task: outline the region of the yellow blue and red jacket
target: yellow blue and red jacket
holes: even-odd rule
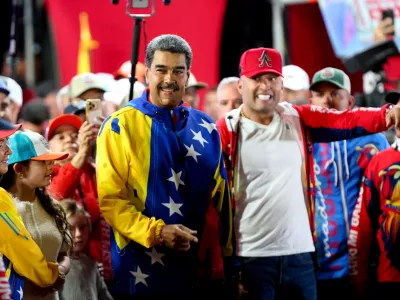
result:
[[[24,277],[41,287],[47,287],[52,285],[56,280],[59,273],[57,263],[47,262],[39,247],[38,247],[25,227],[11,196],[2,188],[0,188],[0,251],[3,255],[4,261],[6,268],[6,274],[8,278],[12,294],[12,299],[22,300],[24,284]]]
[[[223,161],[220,137],[215,124],[206,114],[182,104],[172,110],[153,105],[148,99],[147,90],[142,96],[129,102],[127,106],[108,117],[103,123],[97,141],[97,172],[99,203],[103,215],[112,228],[111,233],[111,250],[113,269],[113,293],[121,295],[142,294],[166,294],[183,292],[193,284],[191,275],[194,268],[199,266],[199,261],[209,256],[217,260],[231,253],[231,205],[227,185],[227,177]],[[198,231],[199,246],[188,252],[179,252],[163,246],[158,246],[161,227],[166,224],[181,224]],[[217,238],[217,243],[212,242]]]

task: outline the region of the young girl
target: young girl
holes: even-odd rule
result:
[[[71,199],[67,199],[60,202],[66,214],[67,220],[69,224],[69,229],[72,235],[74,246],[71,255],[71,261],[70,272],[66,280],[64,285],[59,294],[61,300],[74,300],[78,299],[85,300],[94,300],[98,299],[109,300],[113,299],[109,293],[103,278],[100,274],[95,260],[87,256],[89,238],[89,234],[91,230],[91,224],[89,215],[84,208]]]
[[[14,201],[28,231],[43,253],[46,260],[61,263],[64,267],[64,274],[67,274],[69,270],[69,259],[66,253],[72,244],[71,238],[68,232],[68,225],[63,211],[59,205],[51,199],[45,191],[45,187],[50,184],[50,175],[53,170],[54,160],[61,159],[65,159],[68,154],[50,152],[47,141],[40,135],[34,132],[18,132],[9,138],[11,150],[14,152],[9,156],[9,162],[8,171],[0,180],[0,186],[7,190],[13,196]],[[40,289],[29,281],[25,280],[24,291],[24,300],[36,299],[57,300],[58,296],[57,292],[47,289]]]

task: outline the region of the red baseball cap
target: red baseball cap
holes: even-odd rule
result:
[[[61,126],[66,125],[70,125],[74,127],[78,130],[79,130],[83,123],[83,121],[78,116],[71,114],[63,114],[53,119],[50,123],[47,134],[47,139],[50,140],[53,136],[56,129]]]
[[[277,50],[270,48],[255,48],[246,51],[242,55],[240,61],[240,67],[241,69],[240,76],[244,75],[245,76],[251,78],[259,74],[264,73],[273,73],[282,76],[282,59],[280,54]]]

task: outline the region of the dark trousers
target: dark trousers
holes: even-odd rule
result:
[[[317,300],[315,272],[314,263],[312,259],[311,253],[302,253],[293,255],[270,257],[241,257],[241,263],[242,271],[241,276],[243,287],[248,293],[245,294],[244,299],[259,300],[289,299],[294,300]]]
[[[354,293],[349,276],[344,278],[333,279],[325,280],[317,280],[317,290],[318,300],[354,300]]]

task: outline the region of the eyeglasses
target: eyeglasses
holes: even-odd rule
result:
[[[10,147],[10,143],[8,138],[5,139],[1,141],[0,142],[0,150],[3,151],[7,150],[7,147]]]

